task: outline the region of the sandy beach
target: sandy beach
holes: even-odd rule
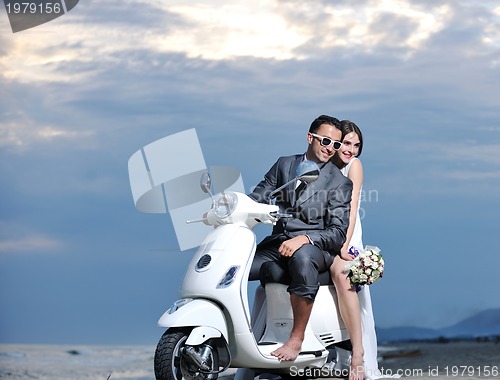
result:
[[[153,361],[155,346],[89,346],[67,345],[30,345],[0,344],[0,380],[26,380],[30,379],[51,380],[154,380]],[[405,345],[405,349],[415,349],[420,353],[412,357],[389,359],[381,362],[380,367],[384,373],[401,373],[405,379],[431,380],[473,379],[500,379],[498,372],[500,365],[500,344],[492,344],[461,343],[450,345],[421,344],[414,347]],[[220,376],[230,380],[234,374],[234,368]]]
[[[153,361],[155,346],[89,346],[57,345],[0,345],[0,379],[70,380],[149,380],[154,379]]]

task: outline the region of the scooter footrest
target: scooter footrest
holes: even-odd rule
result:
[[[321,357],[322,355],[322,351],[318,350],[314,351],[302,351],[298,354],[301,355],[314,355],[316,357]]]

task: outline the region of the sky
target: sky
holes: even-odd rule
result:
[[[135,209],[128,177],[127,161],[139,149],[165,136],[195,128],[206,164],[238,167],[247,191],[258,182],[279,156],[305,152],[307,127],[320,113],[354,121],[363,131],[365,144],[361,158],[365,172],[362,218],[364,244],[379,246],[387,264],[384,278],[370,287],[377,327],[413,326],[442,328],[486,309],[500,308],[498,295],[500,183],[500,6],[494,0],[372,0],[368,1],[280,0],[252,1],[87,0],[51,22],[13,34],[4,7],[0,14],[0,343],[109,344],[156,344],[163,331],[155,323],[176,298],[183,274],[194,250],[180,251],[169,215],[142,213]],[[192,145],[184,145],[172,165],[190,161]],[[258,239],[270,231],[257,229]]]

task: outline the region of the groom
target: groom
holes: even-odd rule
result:
[[[268,203],[270,193],[295,177],[296,169],[300,162],[306,159],[317,163],[320,168],[320,174],[317,180],[307,185],[293,183],[277,193],[275,198],[281,212],[293,212],[298,216],[292,220],[280,219],[274,227],[271,235],[265,238],[258,246],[250,272],[249,280],[259,280],[260,268],[265,262],[274,261],[289,273],[291,280],[288,290],[290,294],[294,323],[289,340],[271,354],[281,360],[294,361],[300,352],[306,329],[316,295],[319,289],[318,273],[328,271],[333,261],[333,257],[329,252],[339,252],[344,243],[349,222],[349,218],[352,184],[330,160],[341,145],[342,137],[339,120],[331,116],[323,115],[313,121],[307,135],[307,148],[306,153],[279,158],[255,189],[250,197],[259,202]]]

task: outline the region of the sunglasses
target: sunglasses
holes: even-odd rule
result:
[[[311,133],[312,136],[317,138],[320,140],[320,144],[323,146],[327,147],[333,144],[333,148],[336,152],[342,146],[342,142],[341,141],[333,140],[327,137],[322,136],[314,133]]]

